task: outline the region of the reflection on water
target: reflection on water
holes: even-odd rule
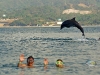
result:
[[[67,75],[65,74],[72,75],[100,75],[100,41],[98,41],[98,39],[100,36],[100,27],[84,27],[86,38],[87,39],[83,39],[81,35],[81,32],[75,28],[71,28],[67,29],[66,28],[61,31],[60,31],[58,27],[53,28],[51,27],[44,28],[38,27],[40,28],[35,27],[31,28],[26,28],[22,27],[20,28],[0,28],[0,57],[2,58],[0,61],[0,75],[40,75]],[[26,58],[31,55],[35,58],[35,68],[24,68],[22,69],[17,67],[17,64],[19,60],[19,55],[22,53],[24,53],[26,57]],[[56,68],[55,65],[56,60],[59,59],[59,58],[63,60],[66,67],[62,69],[60,68]],[[87,60],[89,60],[96,61],[97,65],[94,67],[90,67],[86,64]],[[48,58],[49,63],[48,67],[44,67],[43,62],[43,58]],[[23,63],[26,63],[26,59],[25,62]]]
[[[19,75],[25,75],[24,72],[23,68],[22,71],[21,69]]]

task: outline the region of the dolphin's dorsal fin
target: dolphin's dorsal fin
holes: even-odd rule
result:
[[[75,21],[75,17],[71,19],[71,20]]]

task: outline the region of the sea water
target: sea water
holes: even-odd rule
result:
[[[0,59],[0,75],[100,75],[100,40],[97,39],[100,37],[100,26],[95,26],[97,27],[83,27],[85,32],[85,38],[82,37],[82,34],[79,29],[73,27],[71,28],[65,28],[61,30],[60,31],[60,27],[4,27],[0,28]],[[18,64],[20,54],[22,54],[22,52],[25,56],[25,58],[31,55],[35,58],[35,60],[34,64],[35,68],[18,68],[17,66],[17,62]],[[62,59],[64,63],[65,68],[56,68],[55,63],[57,59]],[[49,64],[47,69],[44,68],[43,63],[43,58],[48,58]],[[96,61],[97,65],[91,67],[85,63],[90,60],[92,61]],[[26,59],[25,59],[24,63],[26,63]]]

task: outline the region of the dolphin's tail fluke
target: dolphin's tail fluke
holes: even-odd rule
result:
[[[85,37],[85,34],[84,33],[81,35]]]
[[[82,35],[85,40],[85,37],[84,32]]]

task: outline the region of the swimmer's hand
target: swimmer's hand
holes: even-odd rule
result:
[[[19,60],[19,61],[23,62],[25,60],[24,55],[25,54],[21,54]]]
[[[44,58],[44,66],[47,66],[48,64],[48,59],[46,58]]]

